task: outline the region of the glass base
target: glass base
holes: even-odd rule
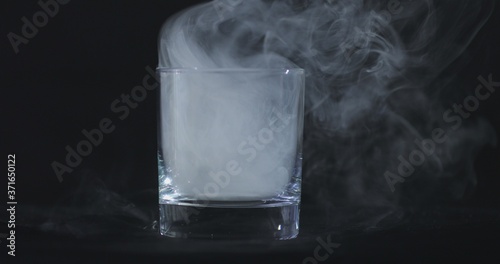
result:
[[[253,203],[243,204],[239,202],[231,203],[226,203],[216,206],[200,206],[188,204],[160,204],[160,219],[159,226],[160,234],[165,236],[179,238],[198,238],[221,239],[268,239],[285,240],[297,237],[299,230],[299,204],[257,204]]]

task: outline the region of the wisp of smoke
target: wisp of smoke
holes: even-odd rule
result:
[[[444,70],[461,55],[491,14],[492,1],[458,1],[404,0],[398,1],[342,0],[276,0],[249,0],[241,1],[217,0],[190,8],[169,19],[162,29],[159,41],[159,66],[174,68],[303,68],[306,74],[306,111],[304,149],[304,192],[316,193],[318,200],[335,205],[394,205],[402,202],[401,197],[410,197],[414,200],[426,200],[437,196],[446,199],[461,198],[472,190],[475,184],[473,165],[474,156],[480,147],[495,140],[490,126],[480,119],[463,125],[454,131],[442,118],[447,106],[442,103],[445,94],[440,93],[446,86],[439,79]],[[413,141],[431,138],[431,132],[438,126],[446,131],[448,140],[435,146],[435,150],[405,183],[396,185],[396,193],[391,193],[384,171],[394,171],[399,164],[398,155],[406,156],[417,147]]]

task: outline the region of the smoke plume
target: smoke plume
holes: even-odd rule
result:
[[[450,1],[412,0],[390,1],[346,0],[272,1],[264,0],[230,1],[217,0],[190,8],[169,19],[162,29],[159,41],[160,67],[187,68],[303,68],[306,74],[306,111],[304,149],[304,192],[315,193],[317,199],[335,205],[377,205],[382,206],[405,203],[405,197],[417,200],[462,198],[473,190],[476,183],[473,166],[474,157],[481,146],[495,142],[491,127],[482,119],[464,123],[455,129],[443,120],[443,114],[451,104],[447,101],[453,79],[443,73],[464,51],[490,16],[493,5],[491,1]],[[385,170],[394,171],[398,168],[400,155],[405,157],[416,148],[415,141],[431,138],[433,128],[442,128],[447,136],[447,141],[436,145],[435,149],[405,182],[396,184],[396,192],[392,193],[384,176]]]

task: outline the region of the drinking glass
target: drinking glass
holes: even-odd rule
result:
[[[158,99],[158,157],[160,218],[159,229],[161,234],[169,237],[226,238],[257,238],[290,239],[296,237],[299,231],[299,211],[301,188],[303,112],[304,104],[304,71],[298,68],[288,69],[275,68],[247,69],[157,68],[161,83]]]

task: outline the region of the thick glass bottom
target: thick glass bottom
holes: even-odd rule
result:
[[[181,205],[177,204],[160,204],[160,220],[159,224],[160,234],[165,236],[179,238],[197,238],[220,239],[270,239],[283,240],[295,238],[299,232],[299,204],[282,203],[278,204],[262,204],[254,203],[242,204],[240,202],[232,204],[225,201],[224,205],[214,206],[200,206],[183,203]]]

